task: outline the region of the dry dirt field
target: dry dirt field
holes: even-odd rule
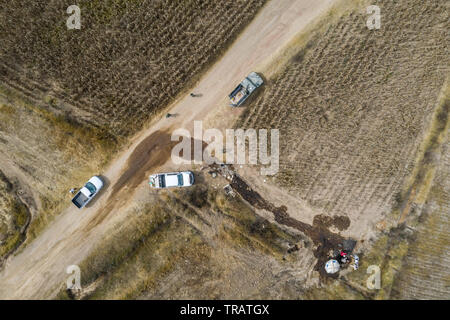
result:
[[[392,290],[392,297],[400,299],[450,299],[450,271],[447,267],[450,262],[450,236],[449,231],[450,193],[450,144],[448,139],[442,147],[442,154],[440,157],[433,183],[430,190],[430,194],[424,207],[422,215],[419,220],[417,231],[403,263],[402,271],[395,281]],[[449,99],[447,108],[450,108],[450,97]]]
[[[103,137],[97,130],[88,130],[68,122],[64,119],[44,109],[30,104],[11,91],[0,85],[0,174],[12,183],[13,188],[1,188],[0,195],[5,198],[18,189],[19,200],[27,207],[28,215],[32,215],[33,219],[27,231],[28,237],[33,238],[49,221],[52,217],[66,206],[70,197],[68,190],[73,187],[81,185],[94,173],[98,173],[109,157],[107,152],[113,152],[116,143]],[[26,237],[11,236],[3,238],[0,242],[0,248],[13,247]],[[1,214],[2,219],[13,220],[16,212],[12,207],[8,208],[7,204],[14,204],[15,202],[6,201]],[[0,250],[0,265],[3,258],[10,250]]]
[[[58,225],[86,238],[99,231],[95,244],[79,242],[67,257],[81,263],[83,291],[65,291],[65,283],[56,280],[61,289],[58,298],[106,299],[251,299],[317,299],[344,298],[353,299],[450,297],[446,264],[448,260],[448,234],[443,226],[448,225],[448,110],[449,106],[448,5],[447,1],[369,1],[382,7],[382,29],[371,31],[365,27],[367,0],[361,0],[331,20],[324,19],[311,32],[301,50],[284,65],[270,66],[276,70],[259,93],[243,108],[235,110],[228,120],[242,113],[235,126],[242,128],[280,129],[280,172],[263,187],[260,177],[251,177],[253,167],[237,169],[243,178],[231,181],[232,189],[243,196],[226,196],[221,188],[229,182],[195,166],[197,186],[183,190],[148,191],[142,178],[159,156],[167,156],[164,139],[145,138],[131,154],[123,171],[108,192],[110,196],[100,201],[83,218],[83,234],[63,221],[74,219],[66,214]],[[0,209],[18,200],[32,213],[59,200],[49,198],[53,191],[60,195],[73,177],[79,181],[98,170],[108,159],[101,156],[88,165],[84,162],[87,155],[115,149],[122,139],[139,130],[150,117],[160,111],[186,88],[185,78],[206,68],[216,48],[222,48],[243,25],[234,25],[227,33],[215,24],[235,22],[233,15],[245,8],[241,21],[249,21],[265,1],[241,1],[225,6],[206,1],[148,1],[122,2],[108,1],[112,11],[98,1],[82,2],[80,6],[95,8],[96,15],[87,14],[85,23],[96,30],[81,33],[83,41],[68,46],[64,40],[74,41],[73,34],[59,39],[60,29],[40,35],[31,29],[23,44],[17,40],[20,31],[5,34],[5,25],[0,27],[10,46],[0,49],[1,112],[0,147],[9,152],[7,156],[0,155],[0,170],[17,169],[16,181],[0,174]],[[36,267],[21,267],[24,272],[36,271],[25,284],[13,267],[2,274],[10,289],[17,283],[25,295],[37,297],[39,283],[56,281],[51,270],[55,261],[41,261],[49,257],[61,259],[71,238],[65,235],[55,240],[49,232],[42,243],[52,249],[34,248]],[[362,266],[355,272],[344,272],[337,278],[323,277],[323,263],[333,246],[342,241],[345,235],[357,239]],[[366,270],[371,263],[382,267],[382,290],[373,293],[365,288]],[[74,59],[63,60],[39,46],[41,37]],[[3,220],[11,239],[24,221],[4,214]],[[158,26],[166,37],[175,34],[180,37],[161,43],[148,43]],[[7,16],[6,25],[12,26],[16,14],[12,4],[1,4],[1,12]],[[59,20],[47,11],[40,18],[47,31]],[[170,50],[174,44],[195,41],[199,46],[182,46],[187,60],[178,56],[180,50]],[[68,180],[53,186],[52,180],[69,168],[83,168],[66,174]],[[207,15],[185,9],[184,4],[203,4]],[[25,181],[28,187],[17,193],[14,183]],[[64,9],[55,0],[41,7]],[[77,252],[89,247],[89,255],[83,260]],[[31,48],[42,49],[44,58],[34,56]],[[151,151],[149,145],[157,149],[158,154],[144,159]],[[29,257],[23,254],[15,263],[16,267]],[[114,217],[118,219],[102,227],[100,223]],[[153,62],[148,47],[157,48]],[[169,6],[169,11],[158,11],[159,4]],[[12,58],[16,65],[6,64],[2,58]],[[80,54],[80,44],[88,47],[87,53]],[[40,163],[51,163],[51,174]],[[140,17],[144,24],[125,20]],[[102,26],[109,23],[116,27],[112,31]],[[303,204],[292,212],[292,204]],[[175,22],[167,27],[164,18]],[[149,4],[147,12],[137,9]],[[194,31],[183,25],[186,19]],[[39,200],[35,203],[27,202],[30,197]],[[185,19],[170,20],[182,14]],[[84,146],[84,139],[95,142]],[[67,156],[79,149],[76,157]],[[220,18],[214,14],[225,9]],[[48,75],[41,71],[50,66]],[[46,144],[38,142],[44,136]],[[110,200],[118,203],[105,205]]]
[[[302,200],[316,212],[323,212],[330,216],[345,215],[362,223],[350,225],[349,234],[366,240],[374,235],[371,231],[376,223],[381,221],[401,199],[402,188],[413,169],[419,146],[425,135],[449,70],[448,5],[445,1],[426,2],[417,0],[398,1],[375,1],[382,9],[382,26],[380,30],[369,31],[366,26],[366,1],[357,9],[344,14],[337,22],[314,34],[306,45],[277,76],[269,80],[264,90],[253,103],[248,106],[236,127],[280,129],[280,171],[275,178],[276,183],[290,191],[292,195]]]
[[[310,213],[322,212],[329,216],[345,216],[351,218],[350,228],[344,233],[357,239],[363,261],[359,271],[343,277],[325,288],[311,288],[303,296],[310,299],[349,298],[446,298],[450,296],[447,271],[445,265],[448,261],[448,203],[445,180],[447,174],[445,147],[442,152],[439,146],[447,140],[449,97],[448,81],[450,61],[448,53],[448,3],[444,1],[426,2],[411,0],[393,2],[383,1],[369,2],[382,8],[382,28],[371,32],[365,26],[367,1],[361,1],[359,8],[346,13],[336,22],[313,33],[304,47],[275,77],[271,78],[257,99],[248,106],[235,127],[280,129],[280,172],[272,181],[306,204],[308,210],[288,210],[289,216],[311,221]],[[381,266],[383,287],[378,293],[370,292],[365,286],[365,271],[371,263]]]
[[[305,237],[282,229],[257,215],[254,210],[237,196],[226,196],[218,186],[224,185],[223,178],[211,179],[206,171],[196,177],[209,185],[199,185],[187,190],[154,192],[150,198],[147,191],[130,211],[121,213],[127,215],[127,224],[116,225],[100,246],[95,249],[80,266],[82,275],[82,291],[67,292],[63,286],[58,298],[109,299],[241,299],[249,298],[262,299],[270,297],[287,298],[292,298],[307,285],[308,275],[298,271],[314,263],[314,256],[304,247],[311,245]]]
[[[447,50],[445,2],[427,3],[406,0],[395,3],[379,2],[385,12],[382,30],[370,32],[365,28],[365,4],[344,14],[337,22],[317,30],[306,45],[265,87],[258,97],[246,107],[236,127],[251,128],[277,128],[281,130],[281,169],[275,183],[308,205],[314,216],[309,226],[308,215],[286,211],[261,199],[237,185],[234,190],[242,190],[248,204],[238,211],[249,216],[224,223],[224,216],[231,217],[229,200],[212,190],[207,202],[193,207],[191,201],[205,197],[169,194],[164,203],[179,217],[179,223],[171,222],[195,249],[196,254],[179,251],[171,244],[163,249],[129,250],[112,245],[121,241],[112,241],[85,260],[83,267],[90,275],[97,273],[85,283],[86,291],[80,295],[84,298],[237,298],[290,298],[319,299],[342,298],[352,299],[448,297],[448,272],[444,269],[448,258],[448,236],[446,231],[449,196],[444,192],[447,173],[445,146],[439,146],[447,139],[448,121],[448,90],[445,90],[449,64]],[[314,270],[326,253],[319,250],[323,236],[341,241],[340,233],[356,237],[363,262],[357,272],[343,274],[338,281],[318,277]],[[249,229],[242,229],[242,221],[262,221],[278,231],[276,237],[255,238]],[[366,269],[371,264],[381,265],[383,289],[373,293],[365,287]],[[112,258],[103,252],[112,252],[111,256],[132,254],[132,262],[104,263]],[[258,217],[255,212],[261,209],[274,212],[275,222]],[[326,217],[334,217],[336,233],[329,232],[329,221]],[[299,250],[288,254],[289,243],[298,245]],[[185,260],[174,265],[170,262],[181,254]],[[160,228],[162,240],[171,231]],[[245,247],[235,245],[245,235]],[[267,250],[254,250],[255,241]],[[271,256],[283,255],[286,260],[278,261]],[[233,273],[246,280],[238,284]],[[225,229],[230,236],[224,237],[218,227]],[[225,269],[221,270],[220,261],[227,260]],[[274,249],[280,241],[285,244],[284,248]],[[129,273],[140,274],[137,278],[129,278]],[[253,277],[252,268],[256,268],[258,277]],[[143,244],[152,245],[144,236]],[[131,289],[126,295],[122,289],[126,287]],[[60,297],[67,297],[67,292],[62,291]],[[160,239],[158,247],[167,243]]]
[[[200,72],[218,57],[238,34],[252,19],[266,0],[237,0],[224,5],[221,1],[205,0],[162,1],[150,0],[135,0],[131,1],[117,0],[86,0],[78,2],[81,12],[81,30],[67,30],[65,21],[68,17],[66,1],[30,1],[3,2],[0,6],[0,35],[2,42],[0,49],[0,79],[6,85],[22,92],[26,97],[37,104],[43,97],[52,102],[54,109],[72,120],[100,128],[116,136],[128,135],[137,132],[150,117],[162,109],[199,76]]]
[[[323,0],[319,4],[314,0],[285,0],[281,2],[270,1],[261,11],[227,51],[222,59],[213,65],[199,83],[195,85],[195,89],[204,94],[201,99],[194,99],[186,93],[171,106],[170,111],[184,116],[167,119],[158,119],[129,142],[102,172],[107,183],[104,193],[85,209],[81,215],[79,210],[71,206],[63,210],[42,233],[8,260],[0,274],[1,283],[0,296],[6,298],[45,298],[54,297],[56,291],[65,281],[67,263],[79,264],[112,233],[107,229],[112,225],[125,226],[132,222],[125,218],[125,211],[136,204],[135,194],[141,192],[148,202],[149,191],[145,176],[154,170],[181,170],[166,162],[170,157],[170,145],[167,141],[168,133],[177,127],[190,126],[194,119],[202,119],[213,110],[212,106],[224,102],[229,89],[233,87],[247,71],[255,69],[257,65],[269,60],[297,34],[335,2],[331,0]],[[314,257],[310,250],[304,268],[310,269],[309,264],[314,263]],[[303,279],[303,268],[296,268],[295,272]],[[249,275],[254,269],[250,261],[248,268]],[[171,250],[163,250],[161,254],[171,255]],[[133,231],[128,231],[126,235],[133,238]],[[177,237],[166,232],[165,237]],[[226,256],[218,261],[229,261]],[[248,294],[243,290],[241,296]],[[237,274],[235,282],[240,278]],[[170,244],[177,246],[177,242]]]
[[[93,174],[98,174],[111,157],[130,135],[136,132],[156,114],[166,107],[179,94],[194,82],[206,68],[217,59],[263,6],[266,0],[236,1],[227,5],[214,1],[79,1],[83,20],[81,30],[66,30],[67,6],[63,1],[4,2],[0,4],[0,156],[0,172],[17,182],[25,192],[33,219],[27,235],[32,238],[45,227],[51,219],[67,205],[70,188],[79,186]],[[2,205],[1,218],[0,263],[10,250],[23,240],[24,235],[18,236],[13,230],[14,211],[6,206],[14,202],[5,199]],[[6,199],[10,195],[1,187],[0,196]]]

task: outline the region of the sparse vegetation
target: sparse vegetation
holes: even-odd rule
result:
[[[448,131],[450,122],[448,116],[450,89],[449,85],[444,85],[441,100],[438,104],[427,134],[416,157],[415,166],[410,178],[403,188],[395,197],[396,201],[392,207],[391,218],[396,218],[399,224],[382,234],[369,246],[370,250],[363,254],[359,270],[350,274],[339,282],[332,285],[332,293],[328,287],[325,291],[314,289],[309,290],[307,296],[311,298],[348,298],[352,299],[362,297],[369,299],[442,299],[450,296],[448,283],[449,273],[447,266],[450,244],[447,230],[448,226],[448,210],[450,198],[448,194],[449,154]],[[379,266],[381,271],[381,290],[368,290],[365,285],[367,278],[366,269],[371,265]],[[421,190],[417,193],[410,190]]]
[[[82,0],[77,3],[81,10],[82,18],[82,30],[66,30],[67,3],[59,1],[50,2],[42,0],[31,3],[24,1],[2,4],[0,12],[0,36],[5,44],[0,49],[0,79],[9,87],[18,90],[37,105],[43,99],[53,104],[57,112],[64,112],[71,121],[87,124],[121,137],[137,132],[145,122],[166,106],[184,89],[193,84],[203,70],[216,59],[263,6],[266,0],[237,0],[230,3],[208,0],[159,1],[153,0]],[[23,36],[25,29],[28,36]]]
[[[447,50],[449,44],[446,27],[448,19],[445,1],[424,2],[417,0],[381,1],[369,2],[382,7],[383,19],[381,30],[369,31],[365,25],[367,0],[335,21],[313,33],[308,41],[303,39],[304,46],[268,84],[256,101],[247,107],[236,127],[253,128],[280,129],[280,171],[276,178],[277,183],[306,201],[311,207],[325,211],[330,215],[348,215],[353,218],[371,215],[383,216],[390,212],[394,199],[411,174],[421,142],[429,127],[440,92],[448,73],[450,62]]]
[[[114,298],[160,297],[165,294],[162,283],[166,283],[170,288],[172,298],[185,296],[203,298],[214,296],[220,297],[225,294],[223,285],[216,284],[212,287],[207,284],[231,276],[226,274],[229,266],[232,270],[233,255],[250,256],[254,259],[270,259],[274,256],[282,263],[282,256],[286,254],[286,242],[299,240],[295,236],[280,229],[273,224],[258,217],[250,207],[237,198],[228,198],[223,194],[198,185],[190,189],[164,193],[163,197],[133,209],[127,224],[114,233],[112,237],[98,247],[82,264],[82,287],[87,289],[81,296],[89,299]],[[201,205],[185,200],[191,194],[204,194],[207,201]],[[62,290],[58,298],[69,298],[68,292]],[[183,283],[172,284],[174,277]],[[238,271],[243,273],[251,271],[244,269]]]
[[[220,55],[257,13],[267,0],[239,0],[226,5],[216,1],[189,0],[177,1],[135,0],[131,1],[115,0],[84,0],[77,3],[81,8],[82,30],[66,30],[67,4],[60,1],[44,1],[5,3],[0,4],[0,35],[2,42],[0,49],[0,169],[4,160],[10,162],[17,171],[25,175],[31,188],[36,191],[40,207],[30,226],[28,239],[32,239],[60,212],[68,205],[68,189],[82,185],[93,173],[97,175],[124,142],[198,79],[201,73]]]
[[[149,169],[164,164],[148,154],[155,148],[163,159],[169,135],[162,131],[144,140],[132,153],[125,169],[114,188],[116,206],[105,206],[94,219],[86,221],[84,244],[78,246],[90,254],[81,263],[82,292],[65,290],[65,284],[55,281],[46,287],[49,297],[60,284],[59,299],[253,299],[284,298],[331,299],[450,298],[448,267],[450,244],[448,235],[449,189],[448,111],[449,107],[448,4],[444,1],[401,0],[397,1],[358,0],[333,11],[315,29],[297,39],[296,54],[284,54],[267,69],[271,75],[259,94],[250,99],[235,127],[248,128],[281,129],[280,172],[272,181],[290,192],[291,204],[276,206],[245,185],[248,203],[222,192],[223,177],[199,177],[202,183],[189,188],[152,191],[131,205],[130,199]],[[267,0],[241,0],[225,4],[210,0],[133,0],[81,1],[83,30],[68,32],[65,28],[65,3],[37,1],[19,8],[17,3],[0,4],[0,35],[8,45],[0,49],[0,170],[6,163],[23,176],[35,194],[37,214],[28,232],[31,239],[69,202],[68,190],[103,168],[120,146],[188,88],[262,7]],[[30,213],[15,187],[0,171],[0,261],[22,242]],[[361,262],[358,271],[343,272],[332,279],[316,273],[336,245],[344,239],[344,234],[357,238]],[[367,31],[365,6],[370,4],[380,5],[383,13],[381,30]],[[381,269],[381,290],[367,290],[367,266],[378,265]],[[58,273],[66,261],[59,256],[58,264],[41,262],[38,269],[51,268]],[[303,212],[291,212],[298,199],[312,223],[303,222]],[[73,238],[63,238],[60,248],[71,248]],[[106,237],[98,245],[96,241],[99,229]],[[79,251],[73,250],[69,257],[79,259]],[[29,30],[26,37],[21,37],[23,30]],[[118,213],[126,218],[114,220]]]
[[[4,258],[14,250],[25,238],[24,229],[30,218],[30,213],[27,207],[20,199],[17,194],[16,186],[8,180],[4,174],[0,171],[0,265]]]
[[[12,168],[25,177],[23,182],[33,189],[35,198],[34,202],[39,203],[38,211],[29,228],[27,240],[33,239],[54,217],[58,213],[68,205],[69,195],[68,190],[73,187],[81,185],[94,173],[98,173],[107,162],[118,145],[117,140],[107,136],[95,128],[89,129],[66,121],[62,116],[58,116],[44,108],[36,107],[4,87],[0,87],[0,99],[2,103],[0,109],[0,169],[5,162],[11,165],[7,168]],[[9,172],[14,176],[16,172]]]
[[[360,269],[335,283],[327,283],[326,287],[312,288],[305,293],[306,298],[366,298],[387,299],[391,297],[421,295],[410,282],[419,278],[407,264],[424,266],[427,259],[436,259],[442,276],[434,276],[444,282],[447,273],[442,266],[442,250],[431,249],[429,254],[420,255],[422,260],[413,262],[417,249],[427,247],[425,241],[410,246],[415,238],[413,231],[396,223],[405,221],[414,228],[422,211],[422,205],[428,201],[434,178],[441,145],[447,137],[448,109],[446,97],[438,104],[443,89],[447,92],[446,80],[449,74],[448,39],[446,35],[448,16],[445,1],[429,3],[413,0],[392,2],[382,1],[369,2],[381,6],[383,14],[382,29],[370,33],[365,26],[365,0],[326,27],[320,27],[306,40],[302,38],[303,47],[268,83],[262,95],[247,107],[236,127],[280,129],[280,172],[276,179],[277,183],[307,201],[311,206],[325,211],[330,215],[344,214],[352,217],[352,223],[358,219],[381,217],[387,220],[387,231],[378,234],[379,238],[369,245],[364,246],[367,250],[361,260]],[[382,267],[382,289],[373,293],[365,287],[366,269],[371,263]],[[433,245],[449,246],[439,227],[439,240],[432,241]],[[423,227],[419,237],[431,243]],[[408,294],[398,292],[399,285],[410,290]],[[433,290],[428,290],[427,297],[438,297]],[[440,221],[444,221],[441,210],[435,213]],[[408,274],[399,276],[403,270]]]

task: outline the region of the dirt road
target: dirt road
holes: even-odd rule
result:
[[[61,213],[45,231],[22,251],[8,260],[0,275],[0,299],[43,299],[53,297],[57,292],[68,276],[65,272],[69,265],[80,263],[103,237],[104,233],[111,225],[120,221],[121,217],[119,208],[127,205],[132,199],[131,193],[146,186],[146,176],[149,171],[164,165],[170,166],[170,135],[173,130],[179,128],[191,129],[194,120],[204,119],[209,112],[224,102],[225,97],[246,74],[273,58],[275,54],[309,23],[332,5],[336,0],[279,0],[269,2],[224,55],[204,76],[194,91],[203,95],[198,98],[193,98],[188,95],[182,98],[174,104],[170,112],[179,116],[158,121],[150,128],[139,134],[129,148],[118,155],[103,175],[109,185],[97,201],[82,211],[72,207]]]

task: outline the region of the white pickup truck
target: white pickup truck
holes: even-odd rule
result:
[[[87,205],[102,188],[103,187],[103,183],[101,179],[97,176],[93,176],[77,193],[72,200],[73,204],[80,209],[81,209]]]
[[[194,184],[194,177],[193,173],[189,171],[183,172],[163,173],[151,175],[149,177],[149,185],[154,188],[184,187],[191,186]]]

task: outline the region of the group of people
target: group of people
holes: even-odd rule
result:
[[[350,255],[344,250],[341,250],[339,254],[338,260],[341,265],[350,263],[351,261],[351,257],[353,257],[353,264],[351,265],[355,271],[356,270],[359,268],[359,258],[356,254]]]
[[[166,116],[166,118],[169,118],[175,116],[175,114],[167,113]],[[200,95],[198,94],[190,93],[190,96],[193,97],[199,97]]]

